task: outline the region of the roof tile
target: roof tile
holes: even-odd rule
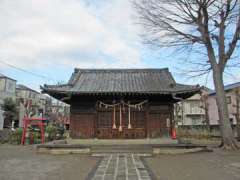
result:
[[[77,93],[79,94],[84,93],[161,93],[167,93],[182,92],[193,91],[199,89],[199,87],[187,85],[177,84],[170,73],[167,68],[163,69],[75,69],[67,85],[44,85],[43,90],[44,92],[48,92]]]

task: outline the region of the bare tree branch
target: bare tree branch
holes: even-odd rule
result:
[[[199,67],[195,69],[187,72],[191,74],[191,78],[206,75],[212,72],[215,87],[217,96],[217,102],[219,113],[223,143],[226,148],[237,149],[237,145],[235,141],[229,120],[229,116],[225,94],[223,80],[223,74],[226,67],[230,67],[234,54],[239,47],[238,45],[240,38],[240,0],[157,0],[135,0],[133,4],[139,15],[139,21],[145,29],[144,38],[147,44],[153,45],[159,47],[182,47],[208,56],[206,58],[195,60],[191,59],[192,64]]]

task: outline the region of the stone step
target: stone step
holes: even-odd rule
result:
[[[92,146],[90,151],[92,152],[90,153],[148,153],[152,154],[153,151],[151,146],[134,146],[126,145],[122,146],[122,145],[120,146],[117,145],[113,146]]]
[[[97,150],[92,150],[89,152],[94,153],[143,153],[152,154],[152,150],[139,150],[135,149],[129,150],[117,149],[119,150],[113,149],[107,149],[109,150],[104,149],[104,150],[99,149]]]
[[[213,150],[207,148],[207,146],[203,145],[182,144],[172,145],[135,145],[131,144],[127,145],[128,144],[122,145],[91,145],[69,144],[40,144],[42,145],[37,145],[36,148],[37,152],[41,153],[60,154],[86,154],[107,153],[122,153],[143,154],[173,154],[193,152],[206,151],[208,152]]]

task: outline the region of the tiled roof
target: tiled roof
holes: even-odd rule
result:
[[[225,86],[224,89],[227,90],[233,89],[239,87],[240,87],[240,82],[238,82],[236,83],[230,84]]]
[[[224,90],[226,91],[237,88],[240,88],[240,82],[236,82],[238,83],[229,84],[224,86]],[[213,90],[212,91],[211,90],[209,94],[212,95],[217,93],[215,92],[217,91]]]
[[[180,84],[176,83],[168,69],[75,69],[75,71],[72,75],[68,83],[64,85],[44,85],[43,92],[62,93],[85,94],[94,94],[117,93],[131,93],[162,94],[166,94],[184,92],[190,92],[199,90],[199,86],[193,86]]]

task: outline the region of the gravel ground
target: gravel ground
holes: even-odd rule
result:
[[[161,155],[151,158],[147,158],[147,162],[157,178],[157,179],[162,180],[240,180],[240,152],[228,152],[217,149],[210,153],[195,153],[191,154],[171,155]]]
[[[93,167],[95,166],[99,159],[95,157],[91,157],[87,155],[58,155],[36,154],[32,146],[26,146],[0,145],[0,180],[76,180],[84,180]],[[240,152],[227,152],[216,149],[211,153],[198,153],[174,155],[161,155],[150,158],[145,158],[148,165],[159,180],[240,180]]]
[[[4,145],[0,145],[0,180],[84,180],[88,174],[95,165],[98,160],[97,158],[91,157],[87,155],[54,155],[40,154],[36,154],[32,146],[22,146]]]

